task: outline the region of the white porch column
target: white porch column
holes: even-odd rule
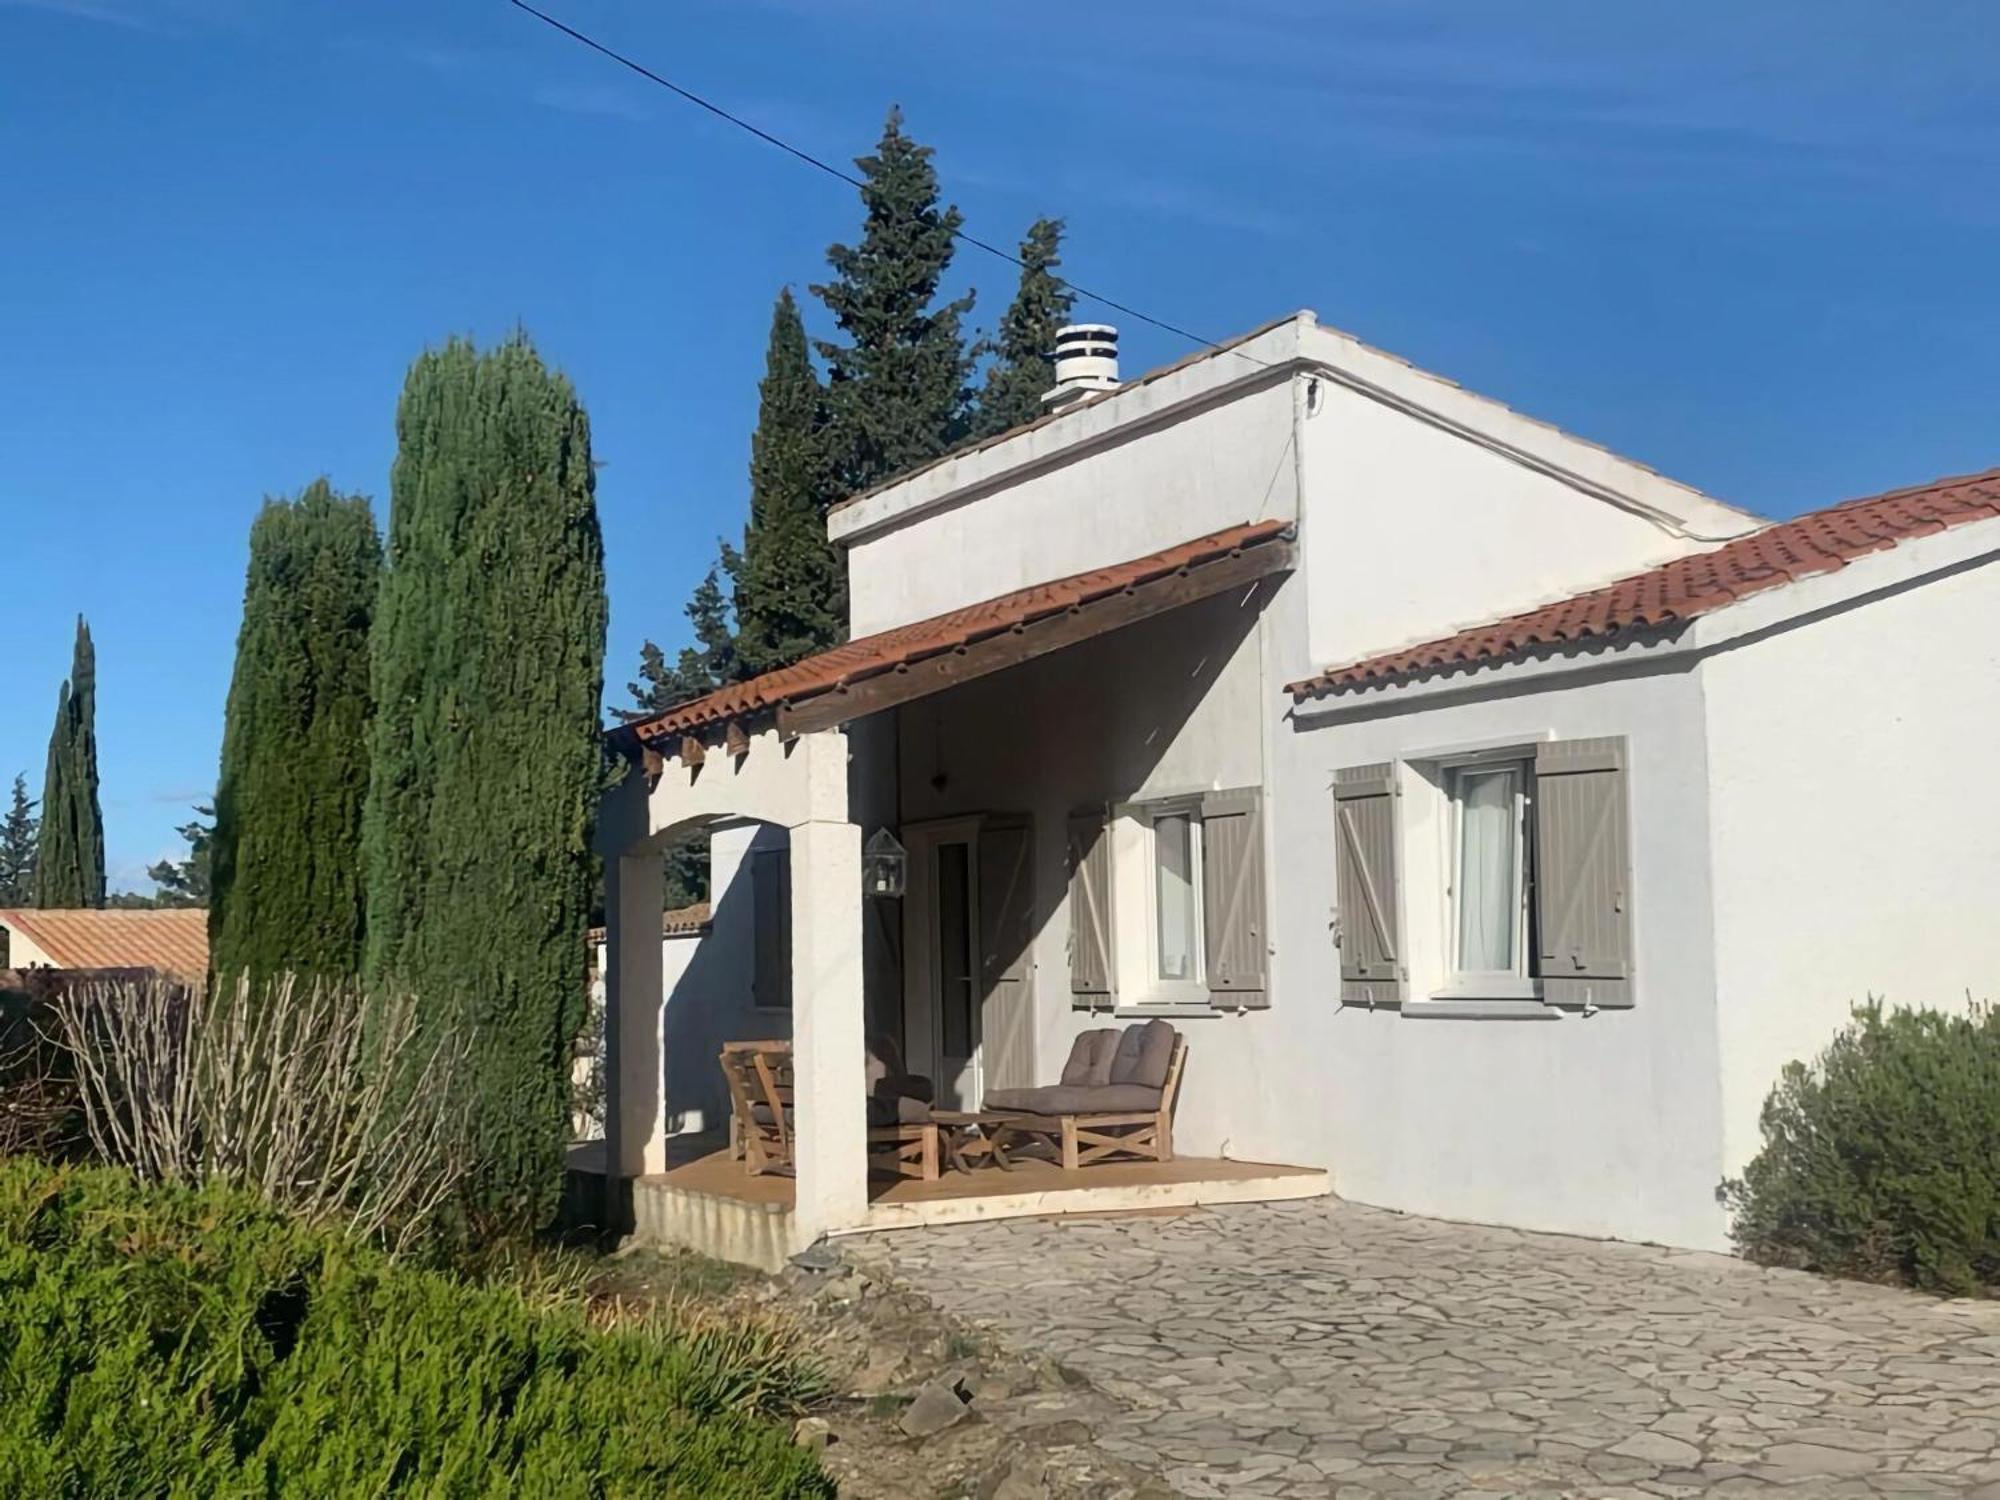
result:
[[[797,1110],[795,1228],[800,1243],[809,1243],[825,1232],[862,1223],[867,1211],[865,1032],[860,828],[845,821],[809,821],[790,827],[793,1041]]]
[[[664,1011],[661,922],[664,892],[663,856],[648,841],[640,846],[643,852],[605,855],[606,907],[605,1137],[607,1179],[662,1173],[667,1169],[663,1033]]]

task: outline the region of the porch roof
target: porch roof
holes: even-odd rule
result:
[[[650,750],[693,749],[705,734],[771,715],[786,734],[823,729],[966,681],[1291,567],[1292,522],[1280,519],[1246,523],[1126,562],[1040,584],[828,649],[785,668],[707,694],[614,730]]]

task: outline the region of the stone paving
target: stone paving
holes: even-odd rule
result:
[[[1018,1347],[1055,1357],[1125,1403],[1127,1414],[1103,1424],[1101,1447],[1162,1474],[1185,1496],[1556,1495],[1598,1497],[1721,1495],[2000,1495],[2000,1304],[1957,1302],[1755,1267],[1724,1257],[1428,1221],[1325,1199],[1156,1218],[1013,1222],[894,1232],[846,1242],[849,1255]]]

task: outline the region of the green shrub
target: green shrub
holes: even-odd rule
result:
[[[1761,1112],[1765,1146],[1739,1179],[1722,1184],[1721,1197],[1734,1213],[1733,1236],[1744,1255],[1761,1262],[1871,1280],[1898,1282],[1950,1295],[1989,1293],[2000,1285],[2000,1020],[1988,1005],[1957,1013],[1899,1010],[1886,1013],[1871,1000],[1813,1064],[1789,1063]]]
[[[788,1352],[652,1323],[598,1328],[582,1309],[400,1263],[339,1234],[308,1227],[238,1192],[141,1185],[114,1169],[52,1167],[19,1159],[0,1163],[0,1495],[291,1495],[828,1497],[833,1488],[776,1418],[800,1377],[745,1367],[742,1356],[764,1353],[781,1366]]]

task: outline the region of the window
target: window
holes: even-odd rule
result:
[[[1343,1006],[1399,1006],[1406,1017],[1553,1019],[1575,1006],[1585,1015],[1635,1004],[1633,852],[1628,802],[1629,748],[1625,736],[1546,738],[1527,744],[1467,746],[1335,768],[1332,787],[1337,943]]]
[[[1536,975],[1530,923],[1533,899],[1532,781],[1528,762],[1487,760],[1449,767],[1445,781],[1451,809],[1451,849],[1448,869],[1451,985],[1455,988],[1475,988],[1493,981],[1527,981]]]
[[[1202,976],[1201,874],[1201,821],[1191,810],[1158,813],[1152,820],[1154,855],[1156,976],[1163,981],[1196,981]]]
[[[1149,987],[1158,1001],[1198,1000],[1206,1004],[1205,910],[1204,829],[1200,800],[1189,799],[1142,805],[1132,810],[1143,834],[1150,909],[1148,913]]]

